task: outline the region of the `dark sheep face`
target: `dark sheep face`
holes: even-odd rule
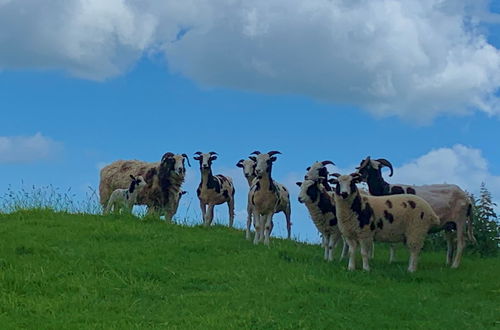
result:
[[[160,166],[162,170],[164,170],[169,171],[167,172],[173,171],[178,174],[181,175],[185,174],[186,169],[185,168],[185,159],[188,157],[184,154],[182,155],[178,154],[176,155],[170,152],[163,155]]]
[[[312,203],[316,202],[320,193],[319,189],[316,182],[312,180],[304,180],[301,184],[298,199],[300,203]]]
[[[211,169],[212,163],[213,161],[217,159],[216,153],[215,152],[205,153],[199,153],[198,151],[197,155],[199,156],[196,156],[192,159],[198,160],[200,165],[200,169],[203,170],[207,170]]]

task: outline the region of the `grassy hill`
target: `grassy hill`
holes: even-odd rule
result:
[[[388,249],[377,245],[371,273],[346,271],[346,262],[325,263],[322,258],[322,249],[318,246],[273,238],[270,248],[254,245],[244,239],[244,232],[217,226],[212,228],[190,227],[114,216],[74,215],[44,211],[24,211],[8,215],[0,214],[0,323],[3,328],[146,328],[255,328],[260,329],[283,328],[295,329],[350,328],[500,328],[500,259],[481,259],[465,255],[461,269],[453,270],[444,267],[444,253],[423,252],[417,274],[407,274],[407,253],[399,247],[396,264],[388,265]]]

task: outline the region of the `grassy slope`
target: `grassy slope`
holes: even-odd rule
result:
[[[377,247],[372,273],[347,272],[345,262],[340,265],[338,261],[328,264],[322,261],[322,248],[273,238],[271,248],[256,246],[245,240],[243,232],[222,227],[205,228],[170,225],[158,222],[140,222],[135,219],[80,215],[69,215],[46,212],[27,212],[0,216],[0,323],[3,327],[56,328],[80,327],[127,328],[139,327],[200,328],[357,328],[491,328],[500,326],[500,291],[499,286],[500,260],[466,257],[460,270],[451,270],[443,267],[444,253],[423,253],[417,274],[406,274],[407,254],[399,248],[397,264],[388,265],[387,260],[387,249]]]

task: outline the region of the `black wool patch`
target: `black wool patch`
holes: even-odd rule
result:
[[[392,202],[389,200],[387,200],[385,204],[386,204],[388,208],[392,208],[393,206]]]
[[[403,194],[405,193],[404,189],[400,186],[392,186],[391,189],[390,193],[393,194]]]
[[[414,201],[410,200],[408,202],[411,208],[414,209],[415,209],[416,205],[416,203]]]
[[[227,189],[226,188],[223,192],[223,196],[227,199],[229,198],[229,194]]]
[[[391,213],[386,210],[384,210],[384,217],[390,222],[388,223],[393,223],[394,219],[394,217]]]
[[[383,220],[382,219],[378,219],[380,220],[378,221],[377,226],[379,229],[383,229]]]
[[[422,220],[424,217],[424,212],[421,212],[420,217]]]
[[[414,194],[415,196],[416,192],[415,189],[410,187],[408,187],[406,191],[408,195],[409,194]]]
[[[372,231],[374,231],[376,227],[373,221],[370,225],[371,232]]]

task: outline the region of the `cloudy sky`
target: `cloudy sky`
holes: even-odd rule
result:
[[[365,156],[388,158],[396,167],[392,182],[415,184],[453,182],[474,193],[484,180],[496,199],[500,201],[500,100],[500,1],[472,0],[255,0],[168,1],[149,0],[0,0],[0,112],[3,124],[0,133],[0,194],[11,188],[51,184],[83,196],[89,187],[98,187],[99,167],[118,159],[158,160],[164,152],[187,153],[214,151],[220,154],[213,171],[233,176],[237,191],[237,223],[243,225],[247,185],[235,163],[254,150],[281,150],[274,172],[275,179],[292,188],[295,236],[312,241],[317,237],[303,206],[297,203],[295,182],[303,176],[307,165],[317,160],[333,159],[340,171],[350,171]],[[181,216],[199,217],[195,189],[200,176],[196,166],[189,169]],[[278,233],[285,233],[282,215],[276,217]],[[216,208],[222,223],[227,219],[225,206]]]

